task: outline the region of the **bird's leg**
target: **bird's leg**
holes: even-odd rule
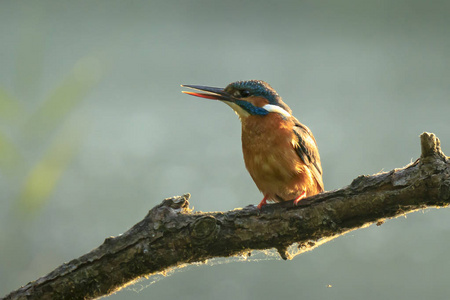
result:
[[[267,201],[268,197],[269,196],[265,195],[261,202],[257,205],[257,208],[260,209],[267,204]]]
[[[305,198],[306,198],[306,191],[303,191],[300,195],[295,198],[293,204],[295,206],[297,205],[299,201]]]

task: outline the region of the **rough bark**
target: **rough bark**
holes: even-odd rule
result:
[[[194,212],[189,209],[189,195],[167,199],[149,211],[144,219],[120,236],[107,238],[103,244],[89,253],[62,265],[47,275],[31,282],[6,296],[2,299],[91,299],[112,293],[141,277],[161,272],[185,264],[204,261],[216,257],[226,257],[251,252],[251,250],[276,248],[283,259],[289,259],[294,244],[298,254],[347,232],[375,223],[381,225],[384,220],[429,207],[446,207],[450,201],[450,160],[441,152],[439,139],[433,134],[423,133],[421,137],[422,154],[419,159],[405,167],[369,176],[359,176],[348,186],[338,190],[323,193],[303,200],[295,207],[290,202],[268,205],[259,211],[254,205],[226,212]]]

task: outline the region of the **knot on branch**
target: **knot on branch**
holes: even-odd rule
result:
[[[446,156],[444,154],[441,149],[439,137],[438,139],[435,134],[431,133],[425,132],[420,135],[421,143],[421,158],[423,159],[429,157],[438,156],[446,160]]]
[[[169,198],[164,199],[160,204],[151,209],[143,220],[139,223],[134,226],[130,231],[132,232],[141,230],[143,227],[148,228],[151,230],[159,231],[163,230],[175,230],[186,223],[186,220],[179,218],[177,218],[181,213],[190,212],[189,206],[189,202],[190,194],[186,194],[182,196],[176,196]]]
[[[220,228],[219,222],[215,217],[211,216],[205,216],[197,219],[191,226],[191,235],[197,242],[202,243],[208,243],[216,238],[218,232]]]
[[[159,206],[159,207],[163,207],[163,206],[172,208],[173,209],[179,209],[182,211],[188,210],[189,204],[190,194],[188,193],[181,196],[176,196],[169,198],[164,199],[160,205]]]

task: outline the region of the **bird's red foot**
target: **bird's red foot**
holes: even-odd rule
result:
[[[264,197],[261,202],[257,205],[257,207],[259,210],[264,206],[267,204],[267,198],[269,197],[265,196]]]
[[[305,197],[306,199],[306,191],[303,191],[299,196],[294,199],[293,205],[296,206],[300,200],[304,199]]]

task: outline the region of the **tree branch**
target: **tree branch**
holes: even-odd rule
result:
[[[288,248],[300,253],[348,232],[375,223],[380,226],[385,219],[392,218],[421,209],[448,206],[450,201],[450,160],[442,153],[439,140],[434,134],[422,133],[421,138],[422,156],[406,167],[370,176],[359,176],[348,186],[338,190],[327,192],[302,200],[295,208],[291,201],[265,206],[260,212],[254,205],[226,212],[213,212],[209,213],[193,212],[189,209],[189,193],[183,196],[166,199],[150,211],[144,219],[120,236],[107,238],[102,245],[87,254],[62,265],[47,275],[36,280],[7,295],[4,299],[88,299],[103,296],[114,292],[141,277],[161,272],[185,264],[205,261],[210,258],[234,256],[258,249],[276,248],[283,259],[289,259],[292,255]]]

